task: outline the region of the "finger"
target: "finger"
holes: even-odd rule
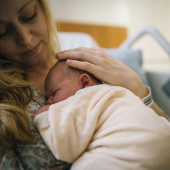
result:
[[[92,74],[97,78],[99,78],[98,75],[98,74],[100,71],[100,67],[97,66],[91,63],[84,61],[72,60],[68,59],[70,60],[67,60],[67,64],[72,67],[82,70],[86,71]]]
[[[95,63],[99,60],[98,59],[97,55],[89,53],[90,52],[80,51],[68,51],[70,52],[66,52],[58,55],[58,59],[61,60],[71,59],[74,60],[85,61],[89,62],[93,64],[97,64]]]
[[[58,53],[62,53],[74,51],[81,51],[90,52],[98,50],[96,49],[98,48],[93,48],[81,47],[77,47],[79,48],[75,48],[67,50],[65,50]]]
[[[77,48],[63,51],[57,54],[57,58],[61,60],[66,59],[67,58],[67,54],[73,52],[79,52],[82,53],[80,52],[84,53],[83,52],[93,55],[98,55],[98,53],[100,53],[104,51],[103,49],[99,48],[100,49],[95,48],[91,48],[81,47],[79,48]]]

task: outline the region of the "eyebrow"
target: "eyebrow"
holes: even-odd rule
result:
[[[35,1],[33,0],[31,0],[25,4],[19,9],[17,13],[19,13],[28,5],[33,2]],[[2,20],[0,20],[0,24],[4,24],[5,22]]]
[[[25,4],[19,9],[17,13],[19,13],[28,5],[34,1],[32,0],[30,1]]]

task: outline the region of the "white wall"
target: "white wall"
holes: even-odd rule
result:
[[[147,26],[153,26],[159,30],[164,37],[166,37],[167,41],[170,42],[170,7],[170,0],[127,0],[128,4],[127,8],[129,9],[130,21],[128,25],[129,31],[129,35],[133,35],[141,29]],[[144,54],[144,59],[145,63],[144,68],[147,69],[169,70],[170,70],[170,57],[151,36],[147,35],[148,36],[145,36],[134,45],[135,48],[141,48]]]
[[[55,18],[59,20],[65,21],[76,22],[91,23],[95,24],[112,25],[117,25],[124,26],[128,24],[129,20],[129,13],[127,10],[127,6],[125,2],[127,0],[50,0],[51,7],[53,11]]]
[[[147,26],[153,26],[157,28],[166,39],[170,42],[170,20],[169,22],[170,14],[170,0],[50,0],[50,2],[54,15],[57,20],[75,22],[91,23],[96,24],[109,25],[126,26],[129,30],[129,36],[135,35],[138,31]],[[134,48],[142,49],[144,58],[144,63],[143,67],[146,69],[159,70],[170,70],[170,58],[151,36],[145,36],[140,39],[133,47]]]

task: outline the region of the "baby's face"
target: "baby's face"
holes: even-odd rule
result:
[[[47,84],[47,89],[46,94],[48,97],[47,104],[53,104],[61,101],[64,100],[73,95],[77,92],[76,91],[80,89],[77,81],[76,80],[74,81],[67,78],[65,79],[61,78],[63,79],[58,79],[57,76],[53,76]]]

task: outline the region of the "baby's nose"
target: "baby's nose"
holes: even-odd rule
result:
[[[49,96],[47,100],[47,104],[51,105],[53,100],[52,101],[52,96]]]

